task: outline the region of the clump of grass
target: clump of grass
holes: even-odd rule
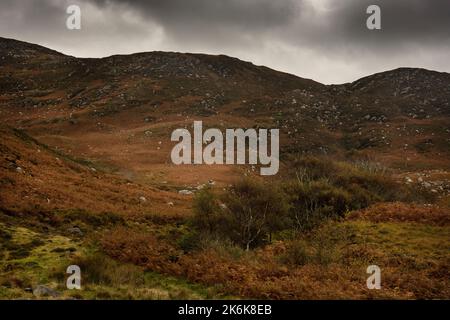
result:
[[[2,241],[0,247],[4,256],[6,256],[10,260],[16,260],[23,259],[29,256],[32,250],[44,244],[44,242],[42,239],[35,237],[35,234],[27,229],[23,228],[15,228],[12,232],[5,229],[0,231],[0,237]]]
[[[97,284],[109,286],[117,286],[117,287],[125,285],[134,286],[139,286],[144,284],[144,280],[143,269],[137,266],[129,264],[120,264],[102,253],[94,252],[93,253],[75,258],[72,263],[79,266],[82,271],[84,281],[89,284]]]
[[[109,212],[95,213],[82,209],[72,209],[68,210],[62,211],[55,213],[62,217],[65,223],[73,223],[77,221],[81,222],[87,225],[95,228],[107,226],[124,223],[124,218],[120,215],[115,213]]]
[[[77,256],[69,262],[79,266],[81,270],[81,283],[83,290],[79,291],[65,291],[65,294],[73,298],[82,299],[196,299],[212,297],[218,297],[217,292],[197,284],[192,284],[186,281],[153,272],[147,271],[145,267],[140,266],[115,260],[95,248],[90,251],[82,255]],[[52,276],[60,285],[60,289],[64,291],[65,269],[57,269]]]
[[[11,273],[7,273],[0,276],[0,287],[3,287],[11,289],[14,288],[18,288],[22,289],[29,288],[32,286],[31,281],[29,278],[25,277],[18,277]]]
[[[280,255],[280,260],[282,263],[300,266],[311,264],[323,266],[327,266],[332,263],[337,263],[341,261],[343,249],[354,242],[355,233],[355,229],[338,223],[331,222],[324,224],[320,227],[293,240],[287,243],[287,247],[284,253]]]
[[[12,238],[12,237],[11,233],[6,230],[0,229],[0,240],[3,242],[1,243],[5,242],[9,242]]]
[[[311,254],[307,245],[304,241],[298,240],[294,240],[296,241],[291,242],[287,248],[285,253],[280,256],[280,260],[282,263],[294,265],[301,266],[305,265],[311,261]]]

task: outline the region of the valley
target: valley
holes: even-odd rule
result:
[[[150,52],[93,59],[72,57],[40,46],[0,37],[0,298],[163,299],[259,298],[264,299],[448,299],[450,295],[449,271],[450,215],[450,74],[414,68],[403,68],[377,73],[347,84],[327,85],[226,56],[167,52]],[[261,177],[259,168],[249,164],[174,164],[170,155],[177,142],[170,139],[175,129],[194,130],[194,121],[202,121],[203,131],[214,127],[224,133],[230,128],[255,129],[279,129],[280,157],[278,174]],[[82,290],[67,290],[63,285],[67,264],[79,264],[83,275]],[[366,289],[367,265],[378,264],[383,272],[382,290]],[[246,221],[249,207],[260,213],[245,230],[237,221]],[[49,289],[45,295],[34,290],[39,284]]]

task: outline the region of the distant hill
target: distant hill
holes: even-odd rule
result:
[[[401,68],[376,74],[342,85],[326,85],[222,55],[217,56],[166,52],[153,52],[113,56],[100,59],[74,58],[40,46],[0,37],[0,121],[22,128],[51,145],[82,151],[89,156],[99,156],[121,167],[131,166],[135,169],[146,170],[145,161],[162,164],[167,162],[169,132],[177,127],[191,125],[194,118],[205,120],[208,126],[225,127],[276,127],[281,129],[282,153],[334,154],[341,157],[372,158],[397,167],[407,164],[411,167],[449,167],[450,154],[450,74],[411,68]],[[132,161],[118,159],[116,147],[122,149],[129,144],[135,151]],[[136,168],[134,161],[141,163],[143,167]],[[86,144],[92,142],[88,151]],[[103,148],[106,142],[110,148]]]

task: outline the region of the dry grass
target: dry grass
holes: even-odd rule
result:
[[[333,222],[294,239],[286,238],[257,250],[245,252],[226,243],[204,243],[195,250],[184,252],[178,244],[185,217],[190,214],[190,199],[121,179],[109,174],[92,170],[85,164],[63,157],[32,140],[2,127],[3,140],[0,145],[2,151],[0,180],[2,184],[1,203],[9,218],[29,224],[36,220],[36,224],[58,230],[70,222],[81,225],[93,240],[99,238],[94,229],[106,229],[100,240],[101,249],[111,258],[76,260],[91,272],[90,290],[79,298],[160,298],[183,297],[185,291],[174,288],[167,290],[156,286],[154,291],[143,290],[140,272],[151,271],[212,287],[224,294],[253,298],[275,299],[404,298],[450,298],[448,279],[449,258],[447,252],[449,216],[447,208],[434,206],[430,207],[400,203],[381,203],[351,214],[349,221]],[[379,264],[383,271],[383,290],[374,292],[365,288],[366,268],[369,263]],[[369,180],[351,166],[341,163],[336,181],[352,185]],[[20,288],[31,281],[16,271],[8,273],[4,283],[11,287],[3,296],[20,297]],[[35,258],[32,252],[10,248],[17,259]],[[106,275],[93,267],[99,263],[108,265]],[[166,206],[169,200],[178,204],[172,208]],[[190,292],[189,297],[207,297]],[[19,165],[24,171],[16,171]],[[51,264],[50,258],[43,263]],[[143,196],[147,201],[139,200]]]
[[[94,171],[92,165],[84,163],[79,163],[67,157],[63,154],[58,154],[25,135],[1,126],[2,139],[0,143],[1,154],[0,159],[0,186],[2,190],[0,194],[1,208],[16,211],[32,211],[36,209],[46,211],[77,208],[93,212],[115,212],[130,215],[141,215],[145,213],[163,212],[168,215],[189,214],[189,205],[184,198],[176,194],[155,189],[147,186],[134,183],[100,171]],[[168,202],[176,203],[175,207],[167,206]],[[140,200],[143,196],[145,201]]]
[[[311,233],[292,241],[288,240],[280,241],[261,249],[248,252],[221,242],[204,245],[199,250],[185,253],[162,237],[150,236],[144,231],[119,229],[108,233],[102,242],[105,252],[120,261],[135,263],[149,270],[153,270],[180,277],[209,286],[221,286],[223,292],[250,298],[275,299],[343,299],[392,298],[450,298],[448,278],[449,257],[446,244],[450,240],[448,227],[391,222],[384,224],[376,224],[362,220],[337,222],[328,223]],[[368,290],[365,285],[366,269],[369,264],[378,264],[383,270],[383,289],[379,291]],[[300,254],[303,259],[300,264],[298,260],[288,258]],[[292,250],[292,246],[301,246],[300,250]]]
[[[362,210],[354,212],[348,217],[351,219],[362,219],[373,222],[410,222],[441,226],[446,226],[450,225],[450,210],[447,208],[435,206],[428,206],[397,202],[393,203],[379,203]]]

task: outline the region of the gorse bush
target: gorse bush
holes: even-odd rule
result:
[[[271,186],[249,179],[245,179],[234,185],[224,197],[223,200],[225,205],[224,209],[226,224],[230,229],[228,231],[229,237],[235,242],[248,249],[252,246],[256,246],[271,240],[272,233],[284,229],[288,222],[288,202],[283,192],[280,191],[277,186]]]
[[[375,203],[411,199],[418,199],[417,194],[411,189],[396,182],[381,165],[367,162],[353,164],[312,157],[303,157],[295,160],[289,174],[290,178],[278,183],[265,183],[247,178],[235,184],[223,194],[214,194],[211,189],[206,189],[198,193],[194,202],[194,215],[191,222],[196,232],[182,240],[182,249],[193,249],[196,241],[209,237],[229,241],[247,250],[271,242],[273,233],[288,230],[299,232],[308,231],[329,219],[340,219],[349,211],[365,208]]]
[[[431,196],[410,186],[401,185],[393,179],[388,170],[379,164],[366,161],[353,163],[332,161],[328,159],[313,157],[302,157],[295,160],[292,169],[295,179],[284,184],[285,192],[290,196],[290,216],[297,230],[311,229],[326,218],[344,216],[345,212],[365,208],[377,202],[406,201],[431,201]]]
[[[352,209],[354,204],[352,195],[343,188],[335,187],[326,180],[322,179],[317,181],[301,182],[293,182],[285,185],[284,191],[290,195],[290,205],[289,216],[293,224],[296,229],[310,229],[325,218],[336,217],[342,217],[346,211]]]
[[[196,197],[194,201],[194,215],[192,224],[198,232],[206,233],[216,238],[228,239],[247,250],[254,247],[270,241],[272,233],[284,229],[289,221],[288,218],[288,203],[284,194],[277,188],[270,187],[260,182],[254,180],[246,179],[237,183],[230,188],[227,193],[219,197],[213,194],[210,189],[202,190]]]
[[[355,200],[358,202],[356,208],[363,208],[376,202],[384,201],[431,202],[435,200],[430,193],[413,186],[402,185],[393,179],[392,174],[389,169],[376,162],[364,161],[362,160],[353,162],[335,161],[325,158],[308,156],[296,158],[293,162],[289,176],[295,176],[297,181],[301,182],[314,181],[325,179],[331,184],[337,187],[342,188],[355,195]]]
[[[200,191],[196,196],[193,203],[194,219],[192,220],[192,224],[197,230],[201,230],[202,232],[217,236],[220,234],[217,226],[224,223],[224,215],[220,212],[219,202],[216,196],[212,192],[209,187]]]

